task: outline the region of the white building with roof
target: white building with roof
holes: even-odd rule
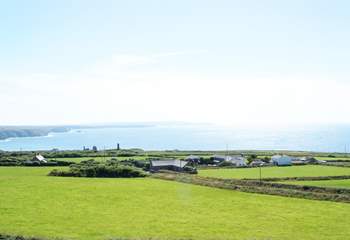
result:
[[[182,171],[184,167],[188,164],[188,161],[184,161],[176,159],[165,159],[163,160],[151,160],[150,163],[150,170],[154,172],[156,172],[160,170],[165,170],[178,171]]]
[[[33,161],[42,162],[46,163],[47,162],[45,158],[40,154],[36,154],[35,158],[34,156],[32,160]]]
[[[237,166],[244,166],[248,165],[246,163],[246,158],[241,156],[227,156],[225,160],[227,162],[229,162]]]

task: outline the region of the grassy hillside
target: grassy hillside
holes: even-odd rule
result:
[[[313,240],[346,239],[350,233],[349,204],[306,200],[245,193],[211,188],[154,179],[91,179],[46,177],[51,168],[10,168],[2,167],[0,171],[0,232],[4,233],[48,237],[89,240],[100,239],[109,239],[113,237],[131,237],[169,239],[183,238],[194,239],[253,239],[257,240],[268,239],[282,239],[287,240],[302,239]]]
[[[307,165],[303,166],[299,166],[279,167],[265,167],[261,168],[262,178],[271,178],[294,177],[317,176],[331,176],[350,175],[350,168],[345,168],[328,166]],[[222,178],[259,178],[259,168],[241,168],[237,169],[230,168],[232,169],[214,169],[200,170],[198,175],[202,176]]]

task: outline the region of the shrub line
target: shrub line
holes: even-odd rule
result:
[[[307,177],[288,177],[276,178],[278,177],[272,178],[263,178],[263,181],[268,182],[287,181],[311,181],[330,180],[335,180],[350,179],[350,175],[341,175],[337,176],[325,176]],[[255,178],[244,178],[241,180],[247,180],[251,181],[258,180]]]

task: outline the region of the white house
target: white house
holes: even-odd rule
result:
[[[237,166],[246,166],[246,158],[245,158],[241,156],[227,156],[219,155],[215,155],[211,157],[213,158],[214,163],[229,162]]]
[[[38,154],[34,157],[33,157],[32,161],[42,162],[46,163],[47,162],[45,158],[40,154]]]
[[[227,156],[225,160],[226,162],[230,162],[235,165],[238,166],[244,166],[248,165],[246,163],[246,158],[245,158],[241,156]]]
[[[271,157],[271,160],[273,164],[279,166],[292,165],[292,158],[286,155],[275,155]]]

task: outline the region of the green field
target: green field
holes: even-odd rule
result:
[[[334,158],[326,157],[314,157],[318,160],[321,160],[334,161],[350,160],[350,158],[346,157],[332,157]]]
[[[261,167],[262,178],[271,178],[294,177],[317,176],[329,176],[350,175],[350,168],[335,167],[329,166],[304,165],[306,166],[274,167]],[[259,168],[230,168],[226,169],[204,169],[199,171],[199,175],[202,176],[221,178],[259,178]]]
[[[198,239],[277,239],[291,240],[298,239],[318,240],[323,239],[346,239],[350,233],[350,204],[297,199],[246,193],[205,187],[153,179],[94,179],[47,177],[50,168],[1,167],[0,172],[0,233],[17,234],[53,238],[82,239],[108,239],[114,237],[129,237],[173,239],[185,238]]]
[[[343,180],[331,180],[313,181],[286,181],[281,183],[283,183],[301,185],[314,186],[323,187],[342,188],[349,188],[350,190],[350,179],[345,179]]]

